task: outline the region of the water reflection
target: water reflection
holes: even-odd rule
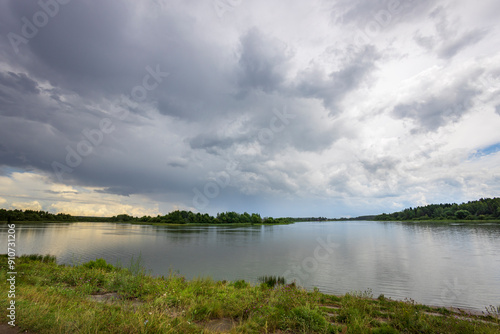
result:
[[[188,277],[210,276],[216,279],[244,279],[256,282],[258,277],[266,274],[281,275],[287,272],[297,277],[306,288],[318,287],[323,292],[336,294],[371,289],[376,297],[380,294],[397,299],[411,298],[426,304],[482,309],[490,304],[497,305],[500,299],[500,225],[491,223],[450,225],[442,224],[387,222],[307,222],[290,225],[233,227],[235,226],[157,226],[101,223],[16,224],[18,254],[39,253],[56,255],[60,263],[84,262],[101,257],[112,263],[128,264],[131,258],[140,255],[153,274],[166,275],[173,269]],[[6,241],[7,225],[0,225],[0,238]]]

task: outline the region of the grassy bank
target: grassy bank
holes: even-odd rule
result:
[[[264,283],[254,286],[244,281],[227,282],[201,278],[188,281],[183,277],[172,273],[166,277],[156,277],[146,274],[138,261],[132,262],[126,267],[109,265],[102,259],[75,266],[57,265],[54,257],[33,255],[16,258],[16,327],[36,333],[294,333],[499,333],[499,319],[490,315],[480,316],[453,313],[443,308],[437,309],[409,302],[392,301],[381,296],[375,300],[369,292],[347,294],[343,296],[325,295],[317,291],[307,291],[293,285],[278,284],[274,286]],[[0,255],[0,285],[3,294],[7,292],[7,255]],[[0,307],[6,313],[7,299],[2,297]],[[280,283],[280,278],[272,278],[272,282]],[[8,319],[3,315],[1,322],[6,323]],[[497,313],[497,309],[490,309],[491,313]]]

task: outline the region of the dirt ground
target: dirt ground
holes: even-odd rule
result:
[[[26,331],[19,331],[17,327],[14,327],[10,325],[6,324],[0,324],[0,334],[14,334],[23,333],[30,334],[34,334],[34,333]]]

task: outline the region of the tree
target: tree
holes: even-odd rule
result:
[[[456,211],[455,215],[457,219],[463,219],[467,218],[470,214],[471,213],[467,210],[459,210],[457,211]]]
[[[251,223],[254,224],[258,224],[262,223],[262,219],[260,215],[255,213],[254,212],[251,216]]]

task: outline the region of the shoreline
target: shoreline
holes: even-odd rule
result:
[[[11,221],[10,224],[27,224],[50,223],[54,224],[57,223],[65,224],[78,223],[99,223],[122,224],[140,225],[161,226],[236,226],[240,227],[247,226],[268,226],[287,225],[291,225],[297,222],[283,223],[233,223],[215,224],[193,223],[182,224],[176,223],[159,223],[137,222],[116,222],[108,221],[110,222],[102,221]],[[8,224],[8,221],[0,221],[0,224]]]

